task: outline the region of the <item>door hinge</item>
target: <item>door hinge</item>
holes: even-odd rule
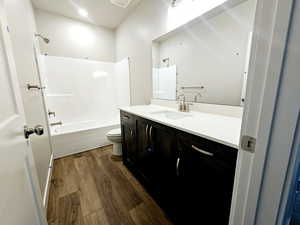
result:
[[[249,136],[243,136],[242,138],[241,145],[242,149],[251,153],[254,153],[255,152],[256,142],[256,138]]]

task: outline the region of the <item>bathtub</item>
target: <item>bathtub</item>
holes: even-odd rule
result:
[[[52,141],[54,152],[54,157],[58,158],[81,152],[89,150],[111,144],[106,137],[106,133],[112,129],[120,127],[120,123],[118,119],[111,121],[100,122],[94,121],[84,121],[82,122],[65,124],[61,126],[55,126],[51,127],[51,131]]]

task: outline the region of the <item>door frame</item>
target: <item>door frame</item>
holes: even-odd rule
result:
[[[294,0],[257,0],[253,33],[248,81],[247,86],[247,91],[242,124],[241,137],[245,135],[255,137],[257,140],[254,154],[247,152],[240,149],[238,157],[230,220],[230,225],[252,225],[256,223],[256,218],[259,211],[260,200],[262,196],[261,190],[264,179],[266,162],[269,156],[268,148],[271,137],[279,91],[283,65],[287,45],[287,41]]]
[[[279,90],[277,96],[276,108],[272,125],[272,132],[269,144],[269,151],[265,166],[263,184],[262,184],[259,208],[257,215],[257,223],[261,225],[263,220],[267,224],[275,224],[277,225],[288,224],[289,220],[286,213],[289,209],[288,202],[294,184],[299,166],[300,134],[300,91],[299,86],[300,82],[299,69],[299,62],[300,58],[299,51],[300,34],[299,30],[300,16],[300,1],[293,0],[291,8],[291,14],[284,58],[281,73]],[[268,214],[268,218],[264,217]]]
[[[51,154],[49,162],[49,166],[46,183],[45,188],[42,193],[43,193],[43,204],[45,211],[47,211],[51,181],[52,174],[53,170],[54,156],[54,150],[51,132],[50,127],[50,121],[48,113],[46,94],[45,88],[47,88],[45,81],[45,78],[43,72],[44,71],[41,67],[45,64],[41,64],[39,59],[40,55],[40,50],[38,42],[38,40],[37,39],[34,43],[33,48],[34,62],[38,76],[39,84],[42,88],[41,89],[41,94],[43,107],[46,120],[46,125],[48,125],[44,128],[47,129],[47,133],[49,134],[49,144],[51,152]]]

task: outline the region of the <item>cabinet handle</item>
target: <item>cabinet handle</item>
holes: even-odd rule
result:
[[[214,156],[214,154],[201,149],[193,145],[192,144],[192,148],[197,151],[203,154],[210,156]]]
[[[152,129],[153,127],[151,125],[149,133],[149,139],[151,143],[152,137]]]
[[[130,128],[129,127],[130,131],[130,134],[133,138],[133,130]]]
[[[176,173],[178,177],[180,175],[179,170],[180,163],[180,159],[178,156],[176,164]]]
[[[147,123],[145,130],[145,137],[147,143],[148,141],[148,127],[149,125]]]
[[[129,118],[129,116],[122,116],[122,118],[128,120]]]

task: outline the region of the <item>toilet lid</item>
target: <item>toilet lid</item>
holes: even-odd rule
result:
[[[116,128],[118,129],[114,129],[108,132],[107,135],[108,136],[121,136],[121,128]]]

